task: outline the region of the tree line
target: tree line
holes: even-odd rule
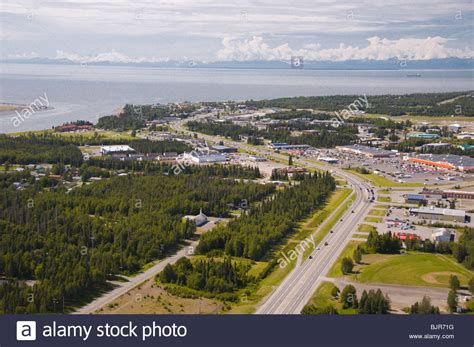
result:
[[[264,200],[257,206],[237,219],[232,221],[225,226],[219,226],[202,236],[196,250],[201,254],[223,253],[234,256],[243,257],[255,260],[262,259],[275,246],[281,242],[284,237],[294,232],[298,222],[314,210],[321,207],[329,195],[335,188],[335,181],[329,173],[317,173],[306,175],[305,179],[290,187],[276,192],[271,199]]]
[[[115,177],[78,188],[67,193],[64,189],[46,190],[36,184],[19,191],[11,185],[0,191],[0,273],[7,282],[0,287],[0,310],[5,313],[42,312],[52,312],[59,309],[55,302],[63,298],[70,303],[78,302],[87,292],[93,292],[105,285],[108,277],[115,274],[129,274],[137,271],[147,263],[174,251],[182,240],[190,237],[195,231],[195,224],[181,218],[187,214],[196,214],[202,209],[204,213],[216,216],[226,216],[233,205],[239,205],[244,198],[250,206],[274,193],[276,187],[231,179],[225,180],[198,174],[184,174],[177,176],[137,176]],[[9,173],[0,176],[0,186],[6,186],[11,180]],[[27,280],[32,281],[33,285],[27,285]]]

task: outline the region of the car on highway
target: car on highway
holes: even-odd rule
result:
[[[328,246],[328,242],[325,242],[324,245],[327,246]]]

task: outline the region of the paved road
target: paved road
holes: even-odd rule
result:
[[[353,232],[357,230],[357,225],[362,222],[370,206],[367,190],[369,187],[366,183],[358,181],[350,176],[343,173],[337,173],[349,181],[355,189],[356,195],[352,208],[345,213],[342,218],[333,228],[334,233],[330,233],[321,241],[319,249],[314,250],[311,255],[312,259],[308,259],[299,267],[295,268],[257,310],[256,314],[299,314],[304,306],[310,299],[322,280],[322,278],[336,261],[342,251],[351,238]],[[324,246],[327,241],[328,245]]]
[[[329,233],[321,242],[319,247],[314,250],[311,255],[313,259],[307,259],[300,266],[296,266],[285,279],[266,299],[256,312],[258,314],[299,314],[321,282],[323,277],[329,270],[352,237],[352,233],[357,230],[357,225],[362,222],[370,208],[369,198],[373,187],[358,176],[350,174],[340,169],[304,159],[294,159],[294,163],[320,169],[332,170],[347,181],[354,189],[356,196],[351,208],[344,214],[341,220],[333,228],[334,233]],[[270,151],[264,148],[255,148],[242,143],[225,139],[226,144],[235,147],[248,150],[260,155],[269,155],[286,160],[287,157]],[[214,142],[220,140],[218,137],[200,134],[201,138]],[[189,133],[183,126],[185,122],[181,122],[175,125],[176,130]],[[324,246],[327,241],[328,245]]]
[[[92,302],[72,313],[74,314],[86,314],[93,313],[102,307],[111,302],[143,282],[156,275],[163,270],[166,265],[175,263],[179,259],[187,255],[191,247],[196,248],[198,241],[192,241],[185,247],[180,250],[175,254],[166,258],[153,266],[134,277],[130,278],[128,282],[120,282],[117,287],[92,301]]]

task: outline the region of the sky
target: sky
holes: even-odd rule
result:
[[[360,0],[356,1],[314,0],[263,0],[227,1],[174,0],[152,1],[148,0],[56,1],[30,0],[2,0],[0,7],[1,38],[0,59],[43,57],[89,62],[109,61],[116,62],[152,62],[172,60],[220,61],[289,60],[293,56],[300,56],[307,60],[323,60],[340,61],[356,59],[386,60],[392,58],[411,60],[421,60],[451,57],[474,58],[473,28],[474,10],[472,1],[426,0]]]

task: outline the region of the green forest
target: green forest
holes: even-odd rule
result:
[[[295,136],[291,134],[291,130],[301,130],[310,128],[293,122],[291,125],[285,124],[281,126],[277,125],[273,125],[265,130],[260,130],[255,127],[236,125],[230,122],[219,123],[190,121],[186,124],[190,130],[211,135],[216,135],[228,137],[234,140],[240,140],[241,136],[246,136],[254,138],[262,137],[273,142],[285,142],[289,144],[306,144],[311,146],[328,148],[355,143],[357,139],[357,128],[352,125],[341,125],[336,129],[329,129],[324,125],[315,125],[312,130],[319,130],[318,135],[310,134],[303,134],[299,136]]]
[[[474,116],[474,100],[471,95],[472,91],[466,92],[434,93],[422,93],[402,95],[372,95],[367,98],[370,105],[370,107],[364,111],[368,113],[385,114],[393,116],[408,115],[433,116],[448,116],[452,115],[465,116]],[[252,100],[246,102],[247,105],[261,108],[266,107],[275,107],[293,109],[314,109],[324,111],[335,111],[342,110],[346,108],[361,96],[359,95],[338,95],[336,96],[324,96],[281,98],[276,99],[256,101]]]
[[[290,188],[278,191],[272,199],[266,200],[239,218],[230,222],[225,226],[220,226],[203,235],[196,250],[200,254],[224,253],[228,255],[242,257],[257,260],[264,258],[271,251],[272,247],[280,243],[284,237],[294,232],[298,222],[314,210],[322,206],[329,195],[335,188],[335,181],[329,173],[316,173],[310,175]]]
[[[159,280],[163,283],[171,283],[188,287],[195,290],[208,292],[213,294],[230,293],[246,286],[249,281],[247,274],[250,266],[237,262],[232,262],[231,258],[227,257],[220,261],[212,259],[199,259],[192,262],[186,257],[180,259],[173,265],[168,264],[159,276]]]
[[[250,207],[274,193],[275,186],[241,182],[235,179],[225,180],[202,173],[193,174],[115,177],[78,188],[68,192],[60,187],[53,191],[44,188],[36,181],[24,190],[16,190],[10,183],[20,180],[30,179],[27,173],[0,174],[0,273],[7,282],[0,287],[0,311],[7,313],[59,312],[58,302],[65,299],[67,307],[74,306],[85,294],[100,290],[111,275],[133,273],[152,260],[158,259],[175,250],[183,239],[191,237],[195,230],[195,225],[182,219],[185,214],[197,214],[201,208],[204,213],[215,216],[227,216],[230,208],[245,199]]]

